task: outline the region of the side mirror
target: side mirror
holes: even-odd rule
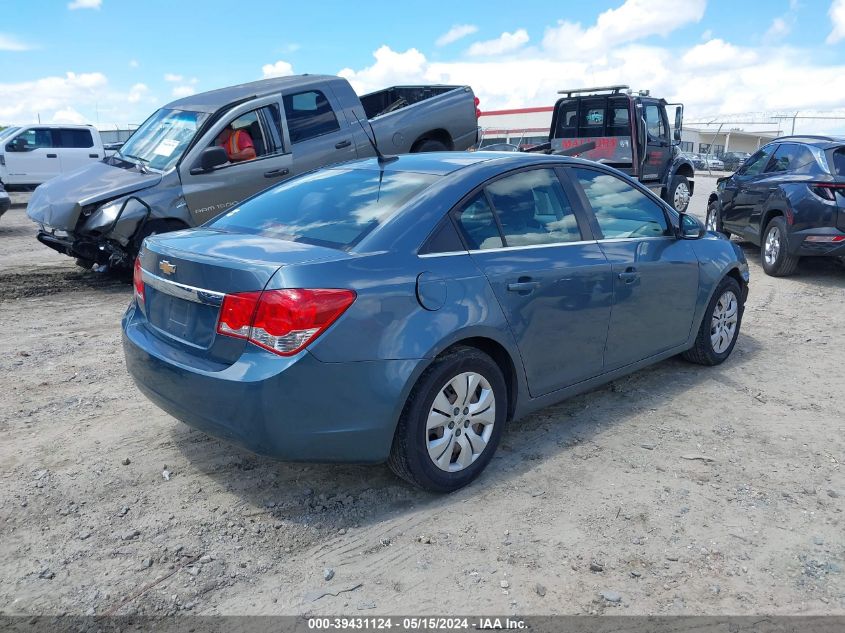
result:
[[[212,146],[204,149],[201,154],[198,163],[191,169],[191,173],[195,174],[209,171],[228,162],[228,156],[225,149],[219,146]]]
[[[680,238],[692,240],[702,238],[706,233],[706,229],[702,223],[696,218],[686,213],[681,213],[679,219],[679,228]]]
[[[681,141],[681,136],[683,121],[683,106],[676,107],[675,115],[674,138],[677,141]]]

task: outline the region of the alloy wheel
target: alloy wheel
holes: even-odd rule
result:
[[[717,224],[716,210],[712,208],[708,210],[706,218],[706,229],[709,231],[714,232],[718,231]]]
[[[470,466],[485,450],[492,434],[495,421],[495,396],[491,385],[485,377],[475,372],[465,372],[455,376],[440,389],[435,397],[428,415],[426,426],[426,444],[429,457],[439,469],[449,472],[458,472]]]
[[[684,211],[689,204],[690,194],[688,186],[683,182],[678,184],[674,191],[673,202],[674,208],[678,211]]]
[[[734,291],[728,290],[721,295],[716,304],[713,313],[711,323],[711,344],[716,354],[722,354],[729,348],[736,334],[738,319],[738,301]]]
[[[779,257],[781,248],[781,240],[780,229],[776,226],[772,226],[767,234],[764,246],[764,257],[766,262],[769,266],[773,266]]]

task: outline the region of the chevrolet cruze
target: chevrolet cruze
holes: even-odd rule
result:
[[[352,162],[312,172],[263,192],[202,227],[148,238],[135,264],[135,296],[123,319],[125,359],[137,386],[158,406],[187,424],[261,454],[285,460],[387,462],[400,477],[429,490],[447,492],[470,483],[491,460],[508,421],[676,354],[709,366],[727,359],[737,341],[747,292],[748,268],[740,248],[687,215],[679,214],[639,184],[610,168],[583,160],[554,156],[476,152],[425,154]]]

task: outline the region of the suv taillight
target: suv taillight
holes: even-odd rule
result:
[[[136,257],[133,272],[133,278],[134,294],[139,305],[143,305],[145,300],[144,293],[144,289],[143,272],[141,264],[140,257]]]
[[[827,201],[835,202],[837,190],[841,194],[845,195],[845,183],[810,183],[809,186],[810,190],[816,195]]]
[[[474,100],[476,115],[477,120],[482,114],[482,113],[479,107],[480,103],[480,99],[476,96]]]
[[[222,335],[246,339],[267,350],[283,356],[290,356],[299,352],[323,333],[357,299],[354,291],[342,289],[282,289],[230,294],[224,297],[216,331]]]

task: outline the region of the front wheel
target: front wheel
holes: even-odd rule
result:
[[[668,192],[668,202],[672,205],[674,209],[680,213],[685,212],[689,205],[691,195],[689,182],[687,178],[679,175],[672,178]]]
[[[709,231],[721,233],[730,239],[731,233],[725,230],[723,226],[719,206],[717,201],[712,201],[708,207],[706,219],[706,229]]]
[[[740,329],[744,309],[740,284],[733,278],[729,276],[722,279],[715,291],[703,318],[693,347],[682,355],[686,360],[699,364],[712,366],[720,364],[728,358],[734,348]]]
[[[489,462],[495,452],[505,424],[507,408],[507,390],[502,372],[491,358],[476,348],[460,346],[434,361],[414,386],[402,414],[395,434],[388,465],[395,474],[416,486],[432,492],[451,492],[468,484],[479,475]]]

